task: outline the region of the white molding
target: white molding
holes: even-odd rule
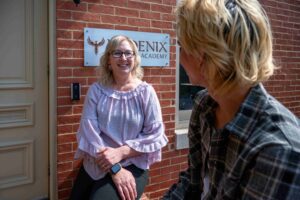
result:
[[[56,128],[57,114],[56,112],[57,108],[56,97],[57,99],[56,89],[57,85],[56,78],[56,0],[48,0],[48,8],[49,14],[48,18],[49,26],[49,149],[49,161],[50,167],[49,165],[50,173],[49,194],[51,200],[58,200],[58,193],[57,188],[58,186],[57,179],[57,133]]]
[[[25,49],[24,62],[24,74],[18,77],[1,77],[0,80],[0,88],[3,89],[13,89],[28,88],[32,88],[34,87],[33,82],[34,66],[33,55],[33,45],[34,38],[33,40],[34,35],[33,26],[33,9],[32,3],[33,5],[33,0],[25,0],[24,21],[24,29],[25,27],[24,34]],[[21,56],[19,55],[15,55],[19,57]],[[10,66],[5,66],[8,67]]]
[[[34,105],[33,103],[31,104],[20,104],[0,105],[0,129],[3,128],[10,128],[17,127],[32,126],[34,123]]]
[[[25,140],[23,141],[8,143],[0,143],[0,162],[2,166],[2,172],[0,172],[1,176],[0,181],[0,189],[8,188],[26,184],[33,183],[34,177],[34,160],[33,151],[34,140]],[[13,163],[9,163],[11,160],[8,158],[12,156],[15,157],[20,157],[20,159],[13,159]],[[3,172],[3,168],[7,171]],[[3,173],[6,173],[4,177]],[[6,165],[7,168],[3,167]]]
[[[188,133],[188,129],[176,129],[175,132],[175,148],[176,150],[185,149],[189,148]]]

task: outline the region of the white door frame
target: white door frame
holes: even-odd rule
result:
[[[51,200],[58,200],[57,181],[57,150],[56,152],[57,146],[57,112],[56,114],[57,106],[56,100],[57,98],[56,89],[57,85],[56,68],[56,0],[48,0],[49,19],[49,76],[49,149],[49,153],[50,175],[49,179],[50,183],[49,184],[49,194]]]

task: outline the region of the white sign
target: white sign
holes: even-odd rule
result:
[[[130,31],[116,30],[104,29],[88,28],[84,28],[84,66],[99,66],[99,62],[108,42],[113,36],[118,35],[124,35],[129,37],[134,40],[138,48],[139,53],[141,57],[141,66],[157,66],[162,67],[169,66],[169,62],[170,42],[170,38],[169,34],[165,34],[142,32]]]

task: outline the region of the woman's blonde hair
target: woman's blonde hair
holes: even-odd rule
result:
[[[218,93],[224,94],[236,86],[241,84],[251,86],[268,79],[273,73],[275,67],[273,62],[272,47],[272,36],[270,24],[267,16],[263,8],[257,0],[181,0],[176,8],[177,24],[177,33],[178,39],[186,52],[195,56],[199,56],[199,52],[204,52],[205,68],[207,72],[208,84]]]
[[[99,77],[99,82],[104,85],[107,86],[111,86],[115,81],[114,79],[112,70],[110,69],[109,62],[110,56],[113,51],[119,46],[121,42],[126,41],[128,41],[130,45],[135,56],[134,57],[134,66],[131,72],[133,76],[137,77],[138,79],[142,79],[143,77],[143,70],[141,66],[141,58],[139,54],[138,49],[134,41],[128,37],[126,36],[121,35],[117,35],[115,36],[114,36],[110,39],[102,56],[100,59],[100,65],[97,69],[97,70]]]

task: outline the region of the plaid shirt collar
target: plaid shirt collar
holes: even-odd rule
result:
[[[237,114],[225,127],[224,129],[240,138],[242,140],[246,140],[250,137],[249,133],[253,133],[255,128],[256,126],[257,128],[258,120],[258,115],[259,117],[261,112],[267,105],[267,103],[269,96],[262,84],[258,84],[252,88],[244,101],[241,105]]]

